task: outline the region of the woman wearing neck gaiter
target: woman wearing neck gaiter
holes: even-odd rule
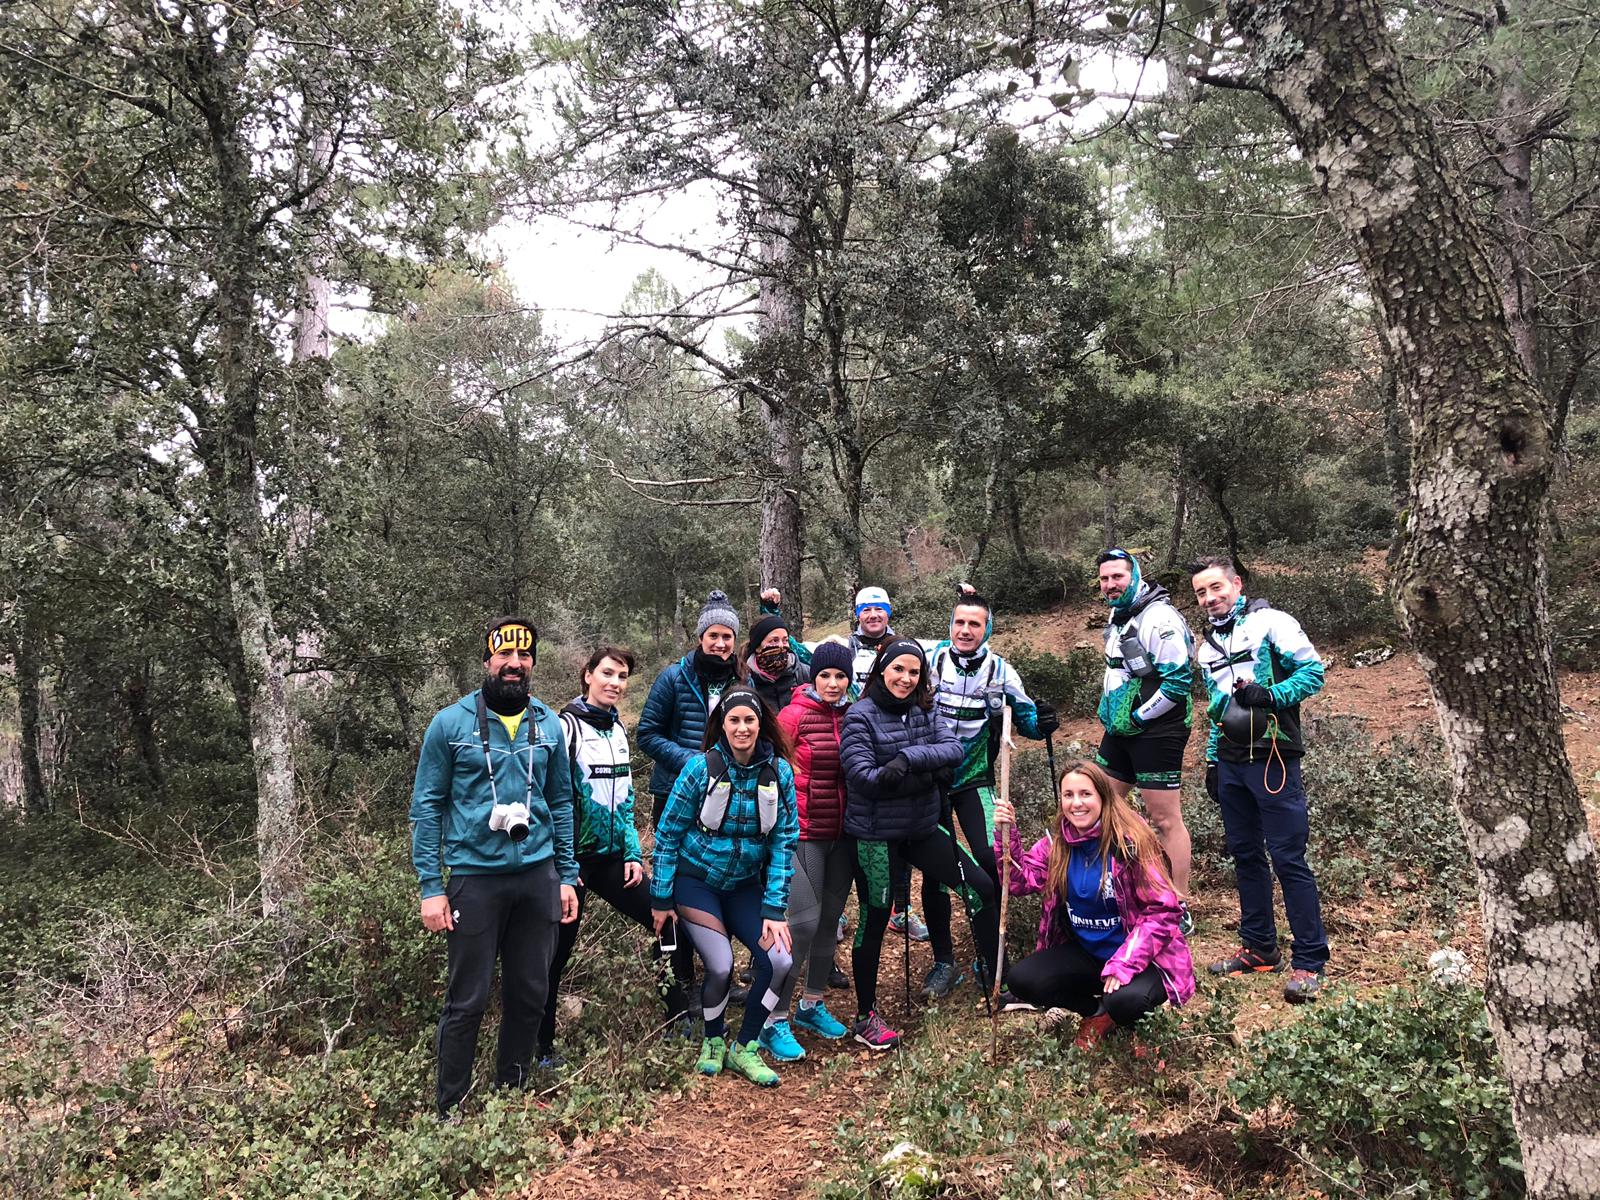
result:
[[[976,967],[980,984],[987,986],[991,963],[995,962],[999,931],[994,888],[987,875],[941,824],[940,778],[947,779],[964,755],[960,741],[935,717],[928,663],[918,641],[897,638],[880,650],[867,681],[863,697],[852,706],[843,724],[840,753],[847,787],[845,832],[857,839],[858,860],[867,880],[867,905],[858,930],[853,962],[857,997],[856,1039],[872,1048],[886,1050],[898,1044],[898,1034],[886,1026],[874,1009],[882,940],[893,900],[891,881],[906,876],[902,863],[919,868],[926,878],[960,893],[968,906],[979,956]]]
[[[771,613],[762,616],[754,626],[744,652],[747,681],[775,713],[780,712],[792,702],[797,689],[808,683],[813,674],[801,661],[789,643],[789,629],[781,614]]]
[[[738,682],[738,664],[735,652],[740,623],[724,592],[713,589],[700,612],[696,627],[697,644],[683,657],[663,670],[652,683],[637,729],[637,745],[655,762],[649,783],[653,801],[653,825],[658,828],[670,793],[684,767],[701,751],[709,713],[729,686]],[[685,939],[681,939],[671,959],[676,982],[684,985],[692,978],[693,954]]]

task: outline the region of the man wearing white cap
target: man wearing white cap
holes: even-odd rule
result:
[[[853,700],[858,697],[879,649],[897,635],[890,625],[892,606],[887,590],[876,586],[867,586],[857,591],[854,602],[855,627],[848,640],[853,657],[853,669],[850,695]],[[760,596],[762,614],[780,612],[781,593],[776,589],[768,588]],[[807,643],[791,638],[791,646],[802,662],[809,662],[811,652],[818,643]]]

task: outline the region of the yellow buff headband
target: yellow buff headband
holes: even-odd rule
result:
[[[532,651],[536,643],[535,631],[527,625],[512,623],[498,627],[488,633],[488,652],[490,656],[506,651]]]

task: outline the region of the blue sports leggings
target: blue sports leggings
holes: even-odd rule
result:
[[[688,936],[705,967],[702,1000],[706,1037],[725,1037],[727,1008],[733,965],[732,939],[736,938],[750,950],[753,979],[736,1041],[743,1043],[754,1042],[777,1002],[793,965],[790,953],[775,945],[764,948],[760,945],[763,921],[761,913],[764,885],[760,877],[728,891],[715,889],[702,880],[679,873],[673,887],[680,936]]]

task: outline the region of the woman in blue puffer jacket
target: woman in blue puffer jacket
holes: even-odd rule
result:
[[[858,862],[865,877],[865,906],[852,959],[858,1011],[854,1031],[857,1040],[874,1049],[888,1050],[898,1044],[898,1034],[888,1028],[875,1011],[876,988],[882,941],[893,901],[891,880],[906,876],[902,863],[920,869],[926,877],[961,894],[967,905],[980,958],[976,966],[983,987],[997,952],[999,929],[994,887],[986,874],[940,822],[942,795],[964,753],[961,743],[933,712],[933,690],[924,651],[914,639],[895,639],[878,653],[861,696],[846,716],[841,737],[840,755],[847,786],[845,832],[857,839]]]

